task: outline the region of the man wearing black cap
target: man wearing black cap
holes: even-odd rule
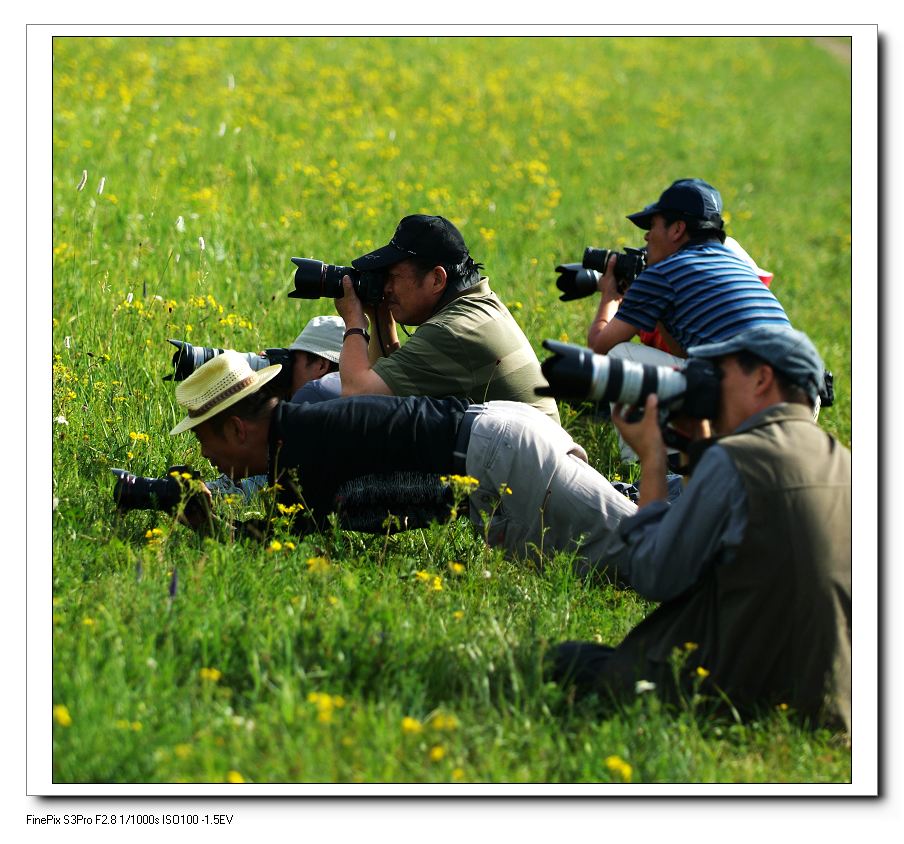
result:
[[[522,330],[479,272],[483,266],[473,260],[458,229],[444,217],[416,214],[402,219],[388,244],[351,262],[357,271],[385,271],[384,300],[377,306],[370,334],[364,308],[347,277],[343,280],[344,294],[335,304],[347,327],[340,363],[343,395],[365,394],[455,396],[478,402],[490,400],[518,401],[532,405],[559,423],[558,411],[553,398],[536,396],[534,388],[545,385],[537,357]],[[396,323],[420,326],[402,347],[399,341]]]
[[[763,325],[746,330],[727,341],[689,348],[691,357],[714,360],[721,371],[720,408],[713,425],[717,438],[698,442],[698,461],[684,493],[670,504],[665,501],[665,449],[656,416],[656,396],[650,396],[641,422],[628,422],[618,407],[612,419],[641,460],[642,482],[638,513],[620,523],[606,560],[638,593],[661,604],[616,647],[569,641],[555,649],[553,675],[563,684],[625,699],[654,684],[665,697],[675,695],[674,651],[686,657],[677,679],[686,694],[698,687],[715,698],[725,696],[737,710],[783,705],[800,715],[851,730],[851,453],[815,424],[811,413],[825,376],[822,361],[806,335],[785,326]]]
[[[627,217],[639,228],[646,230],[647,266],[623,295],[618,289],[613,271],[615,259],[600,281],[601,301],[588,333],[588,346],[603,355],[642,332],[651,332],[659,325],[664,326],[667,342],[674,355],[685,358],[688,347],[725,340],[754,325],[790,325],[782,307],[748,261],[726,245],[721,196],[715,188],[701,179],[679,179],[663,192],[658,201]],[[641,362],[659,364],[675,362],[657,351],[653,357],[645,356]]]

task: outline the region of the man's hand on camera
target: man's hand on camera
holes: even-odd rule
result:
[[[209,531],[212,525],[212,504],[213,498],[211,492],[203,483],[193,482],[192,490],[183,510],[178,515],[178,521],[200,533],[205,533]]]
[[[623,405],[615,405],[612,414],[612,421],[624,440],[637,454],[640,460],[642,473],[638,506],[642,507],[657,500],[665,500],[667,496],[666,469],[667,465],[667,454],[658,417],[658,398],[654,393],[647,397],[643,411],[643,416],[637,421],[629,421],[637,409]]]
[[[369,324],[363,304],[355,291],[350,277],[347,275],[342,278],[343,290],[343,296],[334,300],[337,312],[343,320],[347,329],[354,328],[361,328],[367,330]]]
[[[620,404],[614,407],[612,413],[612,421],[624,440],[635,452],[642,462],[650,458],[654,458],[660,453],[665,455],[665,447],[658,419],[658,398],[654,393],[647,397],[641,418],[635,421],[634,417],[639,409]]]
[[[600,276],[597,286],[602,295],[603,301],[607,301],[620,303],[624,295],[618,288],[618,284],[615,277],[614,270],[616,263],[616,256],[612,255],[608,261],[605,273]]]

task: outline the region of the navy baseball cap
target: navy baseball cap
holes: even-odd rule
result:
[[[722,200],[718,191],[705,181],[696,178],[677,180],[663,192],[656,203],[647,206],[642,210],[626,217],[640,228],[650,230],[653,215],[658,213],[673,212],[695,220],[701,228],[721,229],[723,225],[721,214],[722,210]]]
[[[358,271],[371,271],[383,269],[404,260],[414,257],[435,261],[437,265],[454,266],[461,264],[470,254],[460,232],[450,221],[440,216],[416,214],[407,216],[400,221],[389,244],[353,260],[351,265]]]
[[[825,382],[825,370],[823,361],[807,335],[787,325],[763,324],[748,329],[725,341],[689,347],[688,356],[694,358],[713,359],[742,351],[746,351],[758,357],[783,374],[788,380],[804,389],[814,404],[823,389]]]

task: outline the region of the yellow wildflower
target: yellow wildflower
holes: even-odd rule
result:
[[[708,670],[701,666],[696,667],[696,675],[700,678],[706,678],[710,673]]]
[[[440,731],[453,731],[459,727],[459,720],[453,715],[446,714],[439,712],[429,722],[429,726],[433,729]]]
[[[219,669],[206,667],[202,667],[199,672],[201,679],[207,681],[214,683],[218,682],[222,678],[222,673]]]
[[[438,762],[442,760],[446,753],[445,748],[441,745],[436,745],[431,748],[429,752],[429,756],[430,760],[434,762]]]
[[[72,719],[68,709],[65,705],[60,704],[53,707],[53,716],[55,721],[62,727],[69,727],[72,723]]]
[[[230,770],[227,774],[227,781],[232,784],[241,784],[245,782],[245,781],[241,773],[235,770]]]
[[[272,540],[268,547],[269,551],[277,552],[282,550],[282,544],[277,540]]]
[[[453,618],[457,621],[461,621],[464,617],[465,614],[463,610],[459,609],[460,610],[455,610],[452,614]]]
[[[621,777],[624,782],[630,782],[633,770],[631,765],[616,755],[611,755],[606,758],[605,763],[609,771]]]
[[[330,563],[327,557],[321,556],[307,558],[306,563],[309,572],[322,574],[327,572],[330,567]]]
[[[419,733],[422,729],[422,725],[420,721],[410,716],[406,716],[402,719],[401,726],[403,733]]]
[[[462,575],[465,570],[465,566],[459,562],[452,562],[448,565],[454,575]]]
[[[451,772],[452,780],[459,781],[463,779],[465,775],[464,769],[457,767]]]

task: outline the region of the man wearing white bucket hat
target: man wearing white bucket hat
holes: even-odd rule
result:
[[[293,355],[292,401],[312,401],[338,397],[341,393],[338,369],[345,325],[341,318],[334,316],[314,316],[307,324],[288,349],[299,354]]]
[[[338,366],[345,328],[344,322],[337,315],[314,316],[289,347],[292,368],[288,394],[293,402],[316,402],[337,398],[342,394]],[[247,499],[267,485],[267,479],[265,473],[244,478],[237,485],[227,474],[206,483],[207,489],[216,494],[241,495]]]

